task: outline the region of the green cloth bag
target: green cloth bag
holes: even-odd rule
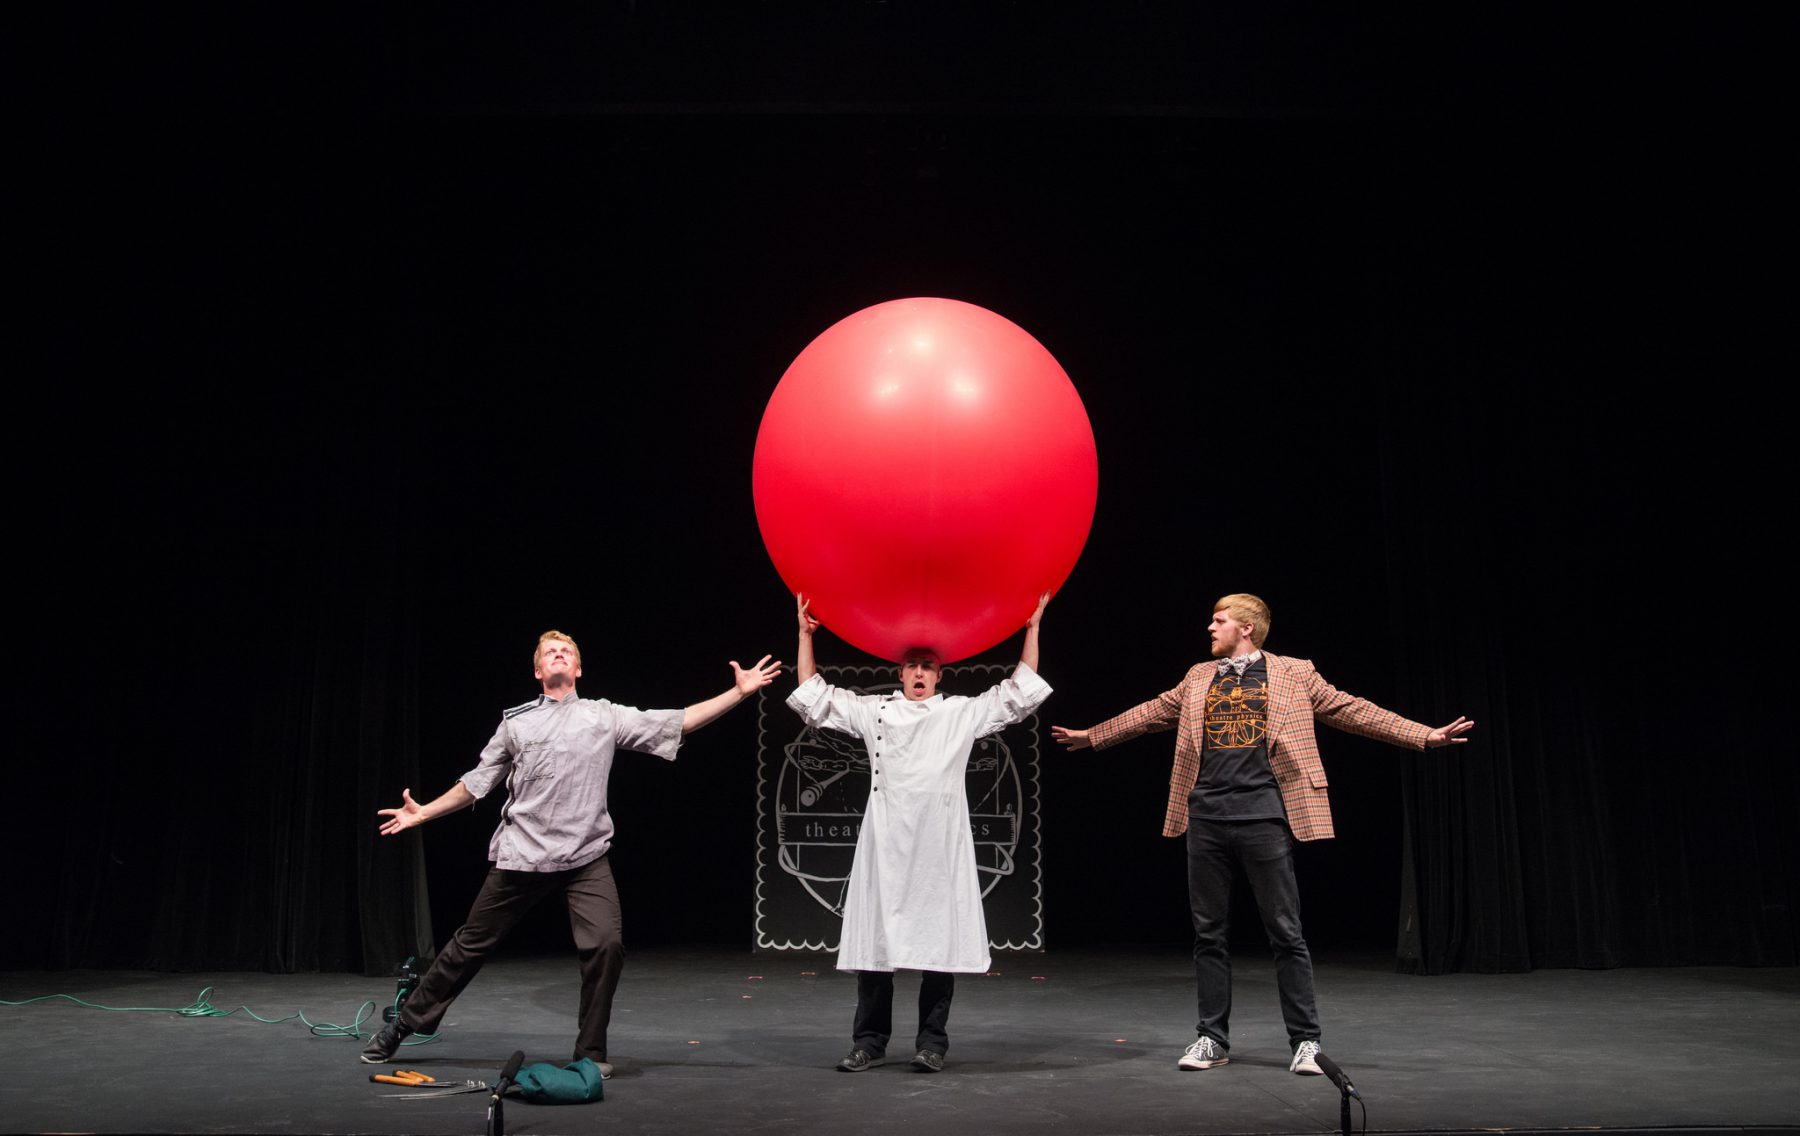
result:
[[[548,1063],[536,1063],[520,1069],[514,1081],[523,1099],[535,1103],[558,1104],[586,1103],[601,1100],[603,1096],[603,1080],[598,1065],[593,1060],[585,1058],[560,1068]]]

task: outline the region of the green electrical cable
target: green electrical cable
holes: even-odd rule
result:
[[[133,1012],[172,1013],[185,1018],[230,1017],[241,1011],[259,1023],[278,1024],[298,1019],[316,1036],[363,1039],[361,1028],[377,1004],[372,1000],[361,1003],[351,1024],[345,1025],[323,1022],[314,1024],[298,1011],[285,1017],[271,1019],[260,1016],[246,1005],[227,1011],[214,1006],[207,998],[216,988],[209,986],[202,990],[193,1003],[183,1007],[112,1007],[86,1001],[69,994],[50,994],[18,1001],[0,999],[0,1006],[20,1007],[51,1000],[62,999],[83,1007],[110,1012]],[[409,1046],[424,1044],[434,1040],[439,1034],[420,1034],[401,1044]],[[400,999],[396,996],[394,1008],[397,1013]]]

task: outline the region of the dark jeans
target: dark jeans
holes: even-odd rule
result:
[[[1229,1049],[1229,1022],[1232,998],[1229,940],[1229,925],[1234,866],[1241,866],[1259,910],[1274,957],[1282,1011],[1291,1047],[1320,1037],[1311,960],[1301,929],[1298,892],[1293,867],[1293,840],[1284,820],[1222,822],[1193,820],[1187,832],[1189,898],[1195,932],[1194,959],[1197,973],[1199,1020],[1196,1031]]]
[[[891,972],[859,971],[857,975],[858,1000],[853,1025],[853,1045],[875,1057],[884,1056],[892,1031],[892,1007],[895,975]],[[954,974],[944,972],[922,971],[919,998],[919,1026],[916,1042],[916,1049],[932,1051],[940,1055],[947,1053],[948,1043],[946,1028],[954,987]]]
[[[481,969],[486,957],[533,906],[548,894],[560,890],[565,897],[582,976],[575,1059],[607,1060],[607,1033],[612,1004],[624,960],[620,906],[608,856],[569,871],[540,873],[491,869],[464,924],[440,954],[402,1009],[405,1022],[421,1032],[435,1033],[450,1005]]]

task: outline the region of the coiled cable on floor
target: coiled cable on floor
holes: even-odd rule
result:
[[[374,1012],[376,1004],[373,1000],[364,1001],[358,1008],[351,1022],[343,1025],[327,1022],[313,1023],[300,1011],[278,1018],[265,1018],[243,1004],[231,1010],[223,1010],[208,1000],[215,987],[205,987],[191,1004],[179,1007],[132,1006],[118,1007],[89,1002],[69,994],[57,993],[16,1001],[0,999],[0,1006],[22,1007],[41,1002],[62,999],[85,1008],[117,1013],[170,1013],[187,1018],[225,1018],[242,1012],[259,1023],[278,1024],[298,1020],[316,1037],[345,1037],[361,1041],[365,1036],[361,1029]],[[402,1044],[410,1046],[428,1043],[436,1038],[437,1034],[417,1034]]]

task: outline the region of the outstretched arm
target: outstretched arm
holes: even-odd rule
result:
[[[1050,598],[1050,593],[1046,592],[1040,595],[1036,608],[1027,621],[1025,637],[1020,661],[1033,672],[1039,672],[1039,634],[1041,620]]]
[[[1304,673],[1300,676],[1312,704],[1314,719],[1337,729],[1413,749],[1442,746],[1467,741],[1463,736],[1475,723],[1461,717],[1447,726],[1435,729],[1404,718],[1369,701],[1340,691],[1325,680],[1310,663],[1302,662]]]
[[[1179,685],[1151,700],[1086,729],[1052,726],[1052,739],[1070,750],[1102,749],[1146,733],[1165,731],[1174,728],[1179,724],[1189,690],[1201,669],[1197,665]]]
[[[478,799],[458,780],[449,791],[422,807],[411,798],[409,789],[403,789],[403,804],[400,808],[378,810],[378,815],[389,818],[381,824],[380,833],[385,836],[394,835],[431,819],[466,808]]]
[[[752,668],[744,669],[734,660],[729,663],[734,672],[734,687],[706,701],[688,706],[683,710],[682,733],[687,734],[711,722],[772,681],[780,672],[782,664],[765,654]]]
[[[798,627],[798,640],[795,670],[797,681],[803,685],[817,673],[813,649],[813,634],[820,622],[809,614],[810,601],[797,592],[796,600]]]

